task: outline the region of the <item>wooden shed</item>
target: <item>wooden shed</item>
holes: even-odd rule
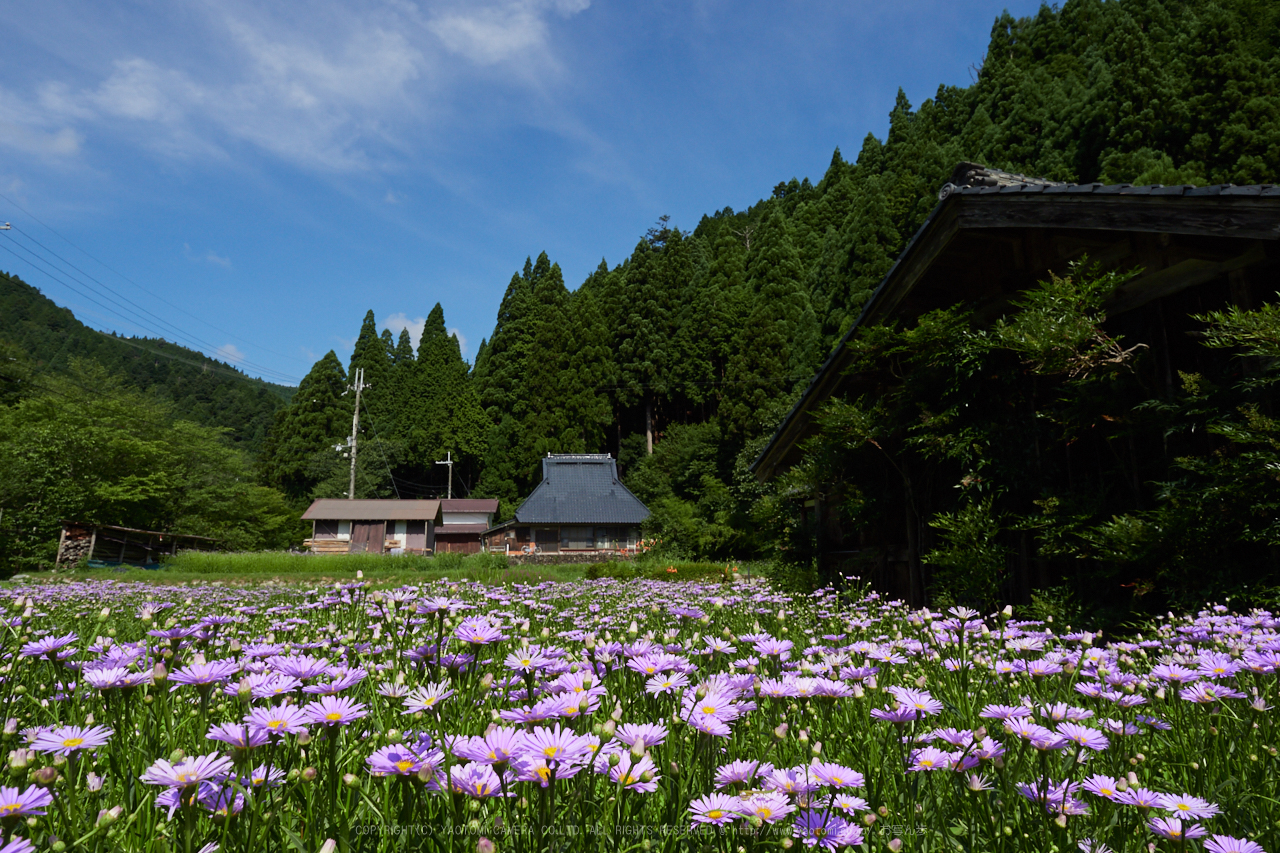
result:
[[[491,527],[499,506],[498,499],[447,499],[441,500],[443,521],[436,533],[436,552],[477,553],[482,549],[482,534]]]
[[[313,522],[313,537],[303,543],[315,553],[396,553],[429,554],[434,552],[436,531],[442,520],[441,500],[413,500],[375,499],[367,500],[321,499],[315,501],[301,518]]]
[[[215,551],[219,544],[217,540],[205,537],[116,526],[64,521],[55,562],[57,568],[69,568],[79,565],[96,567],[128,565],[154,569],[159,566],[161,557],[170,556],[185,550]]]

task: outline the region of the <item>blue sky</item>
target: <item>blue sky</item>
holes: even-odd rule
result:
[[[0,65],[0,215],[16,228],[0,237],[0,269],[14,272],[96,328],[173,339],[232,361],[251,374],[293,385],[330,348],[346,360],[366,310],[372,308],[382,326],[415,328],[438,300],[468,359],[490,330],[506,283],[527,257],[545,250],[575,288],[604,257],[611,266],[623,260],[661,214],[687,230],[724,205],[744,209],[790,177],[820,179],[836,146],[852,159],[868,131],[883,138],[899,86],[917,106],[943,83],[966,85],[1000,11],[1032,15],[1040,3],[939,0],[419,0],[282,2],[278,0],[44,0],[0,9],[7,44]]]

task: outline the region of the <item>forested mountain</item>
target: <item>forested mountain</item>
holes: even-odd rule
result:
[[[1024,19],[999,18],[972,86],[944,87],[917,108],[899,93],[885,141],[868,134],[852,163],[837,150],[818,181],[790,179],[745,212],[722,208],[685,232],[662,217],[621,264],[604,263],[572,292],[546,254],[530,259],[508,284],[493,330],[466,376],[454,348],[435,367],[367,318],[352,363],[366,370],[370,419],[363,419],[360,494],[439,493],[445,472],[433,464],[449,450],[463,460],[460,481],[471,493],[500,497],[508,514],[538,477],[538,458],[548,452],[592,451],[616,453],[629,486],[655,510],[654,528],[689,554],[743,553],[763,546],[751,515],[760,494],[745,467],[830,348],[852,324],[868,296],[936,202],[937,190],[961,160],[1058,180],[1148,183],[1262,183],[1280,178],[1280,5],[1264,0],[1226,0],[1212,4],[1175,0],[1074,0]],[[348,377],[332,353],[314,367],[304,393],[278,419],[262,467],[269,479],[299,494],[339,493],[346,482],[337,446],[349,431],[350,401],[339,394]],[[433,311],[431,336],[439,342],[444,322]]]
[[[14,345],[34,363],[35,382],[42,376],[64,375],[75,358],[95,362],[131,387],[171,404],[173,416],[207,426],[224,428],[231,443],[255,454],[261,446],[275,411],[287,403],[294,389],[249,377],[232,366],[168,341],[105,334],[85,326],[67,309],[58,306],[38,290],[15,276],[0,272],[0,341]]]

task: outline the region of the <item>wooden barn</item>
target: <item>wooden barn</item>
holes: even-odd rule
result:
[[[550,454],[542,460],[543,479],[517,510],[513,519],[484,532],[486,550],[512,553],[559,553],[634,552],[640,541],[640,526],[650,515],[646,506],[620,482],[614,458],[608,454]]]
[[[371,500],[322,499],[314,501],[301,519],[313,522],[313,536],[303,544],[315,553],[392,553],[429,554],[434,552],[436,532],[442,522],[441,501],[381,499]]]
[[[1255,309],[1275,298],[1280,282],[1280,185],[1148,186],[1054,183],[963,163],[939,192],[938,203],[872,295],[857,322],[825,362],[751,467],[761,481],[776,477],[801,461],[803,442],[816,432],[815,414],[832,397],[851,399],[868,391],[870,379],[849,370],[856,356],[845,346],[861,327],[892,323],[908,328],[926,312],[961,304],[975,306],[974,322],[986,324],[1009,312],[1011,300],[1085,255],[1105,269],[1138,272],[1111,295],[1106,311],[1106,333],[1144,347],[1143,367],[1152,386],[1175,389],[1180,371],[1195,373],[1223,356],[1200,345],[1203,326],[1192,315],[1229,308]],[[850,529],[839,520],[836,494],[806,498],[805,512],[817,531],[818,562],[829,578],[851,566],[875,565],[873,585],[917,605],[924,602],[927,568],[920,563],[934,533],[924,521],[930,511],[929,494],[911,494],[911,485],[896,490],[901,506],[882,513],[888,521],[874,529]],[[1024,538],[1013,546],[1014,599],[1026,600],[1040,573]],[[1057,447],[1068,476],[1095,476],[1080,460],[1100,470],[1112,448]],[[1125,456],[1139,456],[1147,448],[1125,447]]]

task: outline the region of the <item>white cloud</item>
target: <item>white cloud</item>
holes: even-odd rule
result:
[[[242,362],[245,357],[244,353],[234,344],[228,343],[218,348],[215,352],[216,356],[230,363],[234,364]]]
[[[451,328],[447,332],[458,340],[460,352],[465,356],[468,352],[467,340],[459,328]]]
[[[405,312],[399,312],[384,319],[382,325],[398,337],[399,331],[408,329],[412,344],[416,350],[419,344],[425,325],[425,317],[409,318]]]
[[[559,71],[551,47],[550,18],[576,15],[589,7],[590,0],[430,0],[417,4],[396,0],[376,0],[355,6],[320,0],[300,16],[293,4],[259,0],[205,0],[172,14],[189,34],[168,44],[148,43],[126,29],[102,34],[97,60],[84,63],[109,69],[95,80],[38,80],[27,94],[0,92],[0,144],[48,157],[76,155],[98,132],[125,137],[170,158],[227,158],[236,146],[249,145],[303,168],[347,172],[386,165],[422,144],[423,137],[436,129],[452,95],[469,83],[467,66],[508,68],[498,85],[541,88],[540,75]]]
[[[392,190],[388,189],[384,198],[384,203],[391,204],[399,204],[405,202],[405,196]]]
[[[56,120],[19,96],[0,88],[0,146],[45,159],[61,159],[79,154],[83,140],[83,136],[62,120]]]
[[[206,250],[204,254],[200,254],[194,253],[188,243],[183,243],[183,250],[184,256],[190,260],[203,262],[217,265],[229,269],[233,266],[229,257],[221,256],[211,249]]]

